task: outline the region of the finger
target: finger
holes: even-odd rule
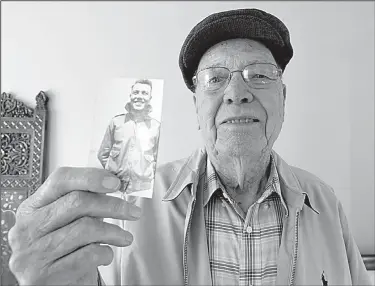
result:
[[[86,255],[73,256],[67,261],[71,264],[56,264],[55,262],[63,261],[60,259],[69,257],[67,255],[56,260],[51,260],[51,252],[47,253],[41,251],[40,245],[36,244],[24,250],[24,252],[16,255],[12,254],[11,258],[9,262],[9,266],[20,285],[91,285],[97,285],[96,283],[91,284],[91,280],[97,278],[96,264],[107,265],[113,260],[113,250],[108,246],[98,247],[101,245],[90,245],[86,250],[94,253],[86,253]],[[73,260],[79,258],[83,259],[87,257],[87,261],[81,260],[77,261]],[[83,278],[85,278],[85,283],[81,283]],[[101,255],[98,259],[96,255]],[[33,260],[29,258],[33,256]],[[71,266],[75,264],[75,268]],[[93,261],[89,260],[93,258]]]
[[[34,285],[97,285],[97,265],[108,265],[112,262],[113,256],[113,250],[108,246],[94,244],[90,244],[51,263],[48,268],[48,276],[42,279],[41,283]]]
[[[60,272],[61,270],[65,270],[65,273],[73,272],[78,270],[79,273],[83,273],[91,271],[102,265],[104,266],[109,265],[112,261],[114,256],[113,251],[110,246],[93,243],[80,248],[73,252],[61,258],[54,261],[50,266],[50,272]]]
[[[106,218],[112,218],[122,220],[128,220],[133,221],[138,219],[141,215],[141,209],[137,206],[122,199],[121,198],[88,192],[80,191],[73,191],[48,205],[35,211],[31,219],[34,223],[39,225],[34,229],[37,231],[32,237],[41,237],[78,219],[83,217]]]
[[[55,260],[68,254],[86,245],[93,243],[99,243],[121,247],[129,246],[133,240],[132,234],[116,225],[100,221],[100,220],[88,217],[84,217],[78,220],[77,220],[66,226],[46,235],[40,239],[37,243],[36,249],[43,249],[44,252],[49,255],[51,259]]]
[[[77,190],[89,191],[97,193],[104,193],[113,192],[119,189],[121,182],[117,177],[106,170],[97,168],[86,168],[62,167],[53,172],[37,191],[30,198],[29,204],[34,208],[39,208],[49,204],[59,198],[72,191]]]
[[[98,276],[97,271],[91,270],[86,273],[82,274],[82,272],[79,268],[73,270],[68,274],[64,271],[59,271],[61,272],[51,274],[43,280],[39,279],[36,283],[26,283],[20,286],[41,285],[55,286],[70,285],[74,285],[79,286],[77,285],[88,286],[98,286]]]

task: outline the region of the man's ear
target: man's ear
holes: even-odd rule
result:
[[[197,117],[198,125],[198,130],[200,130],[200,127],[198,113],[198,109],[197,100],[195,94],[193,94],[193,100],[194,104]]]
[[[193,100],[196,111],[197,113],[197,106],[196,97],[194,93],[193,96]]]

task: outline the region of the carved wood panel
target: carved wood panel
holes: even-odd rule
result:
[[[1,183],[0,187],[1,193],[1,266],[0,270],[1,280],[1,285],[17,285],[17,281],[9,269],[8,264],[11,250],[8,244],[8,234],[9,230],[15,223],[15,214],[18,207],[22,201],[35,192],[44,181],[43,170],[43,162],[45,146],[45,139],[47,108],[48,97],[42,90],[36,97],[36,106],[34,109],[29,107],[9,94],[5,93],[1,93]]]

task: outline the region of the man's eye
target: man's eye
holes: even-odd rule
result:
[[[139,93],[138,91],[133,91],[133,95],[134,93],[135,95]]]
[[[208,83],[211,84],[218,83],[223,81],[223,78],[221,77],[216,77],[218,76],[214,77],[213,77],[209,79]]]
[[[258,79],[262,79],[267,78],[267,76],[260,74],[256,74],[251,78]]]

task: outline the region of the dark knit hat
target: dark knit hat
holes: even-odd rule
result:
[[[275,60],[283,71],[293,56],[293,49],[290,42],[290,38],[288,29],[281,20],[274,16],[261,10],[255,9],[239,9],[216,13],[207,17],[197,24],[190,32],[184,42],[179,55],[179,65],[183,75],[184,80],[188,88],[194,92],[194,87],[192,79],[202,56],[209,48],[218,43],[227,40],[237,38],[246,38],[258,41],[265,45],[271,52]]]

